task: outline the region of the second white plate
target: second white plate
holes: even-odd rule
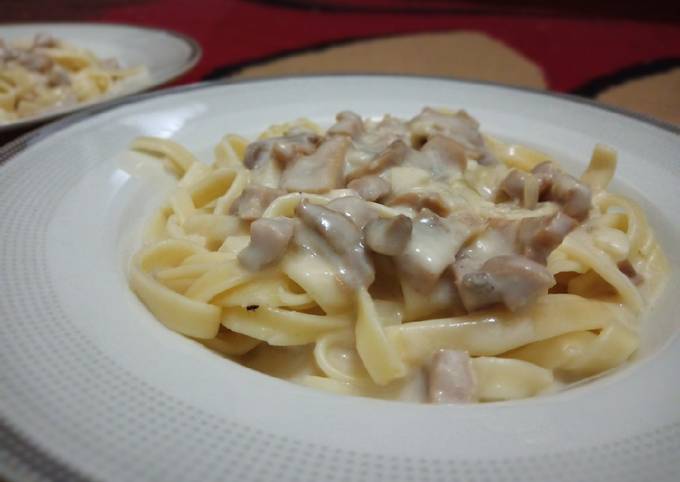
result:
[[[95,102],[84,103],[45,113],[32,117],[0,125],[0,132],[26,127],[96,104],[108,101],[112,99],[144,91],[164,84],[178,77],[193,67],[201,57],[201,48],[192,38],[176,32],[121,24],[89,23],[24,23],[20,24],[0,24],[0,38],[11,41],[31,39],[37,34],[48,34],[65,41],[77,47],[86,48],[101,58],[114,58],[120,61],[123,66],[130,67],[143,65],[147,68],[149,76],[142,81],[130,83],[113,95],[99,98]]]

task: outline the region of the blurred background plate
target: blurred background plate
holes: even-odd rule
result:
[[[147,78],[138,82],[131,82],[123,89],[116,91],[111,95],[101,97],[91,102],[78,104],[31,117],[4,124],[0,122],[0,133],[32,126],[74,111],[115,98],[148,90],[171,81],[191,69],[201,58],[201,48],[194,40],[187,36],[173,31],[119,24],[89,23],[19,23],[17,24],[0,24],[0,38],[10,41],[31,39],[38,33],[48,34],[80,48],[85,48],[93,52],[98,58],[115,58],[125,67],[145,66],[149,74]]]

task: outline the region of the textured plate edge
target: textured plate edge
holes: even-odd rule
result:
[[[221,86],[244,84],[257,84],[262,82],[284,80],[307,80],[339,77],[432,80],[486,86],[556,98],[610,112],[645,123],[680,136],[680,127],[637,113],[599,103],[593,100],[572,95],[492,82],[436,76],[398,75],[363,73],[344,74],[297,75],[211,81],[170,88],[139,95],[132,95],[80,110],[60,120],[36,129],[21,136],[0,148],[0,177],[18,153],[34,144],[62,130],[91,117],[125,105],[145,101],[156,97],[174,95]],[[30,437],[26,436],[0,413],[0,463],[7,459],[15,464],[15,468],[0,466],[0,475],[11,480],[19,480],[20,474],[29,473],[38,480],[59,482],[64,481],[93,481],[98,479],[80,473],[77,469],[68,464],[31,442]],[[125,24],[109,24],[130,26]]]
[[[54,22],[28,22],[0,23],[0,30],[4,27],[18,27],[27,28],[40,25],[58,25],[63,27],[72,26],[86,26],[94,27],[98,26],[119,27],[150,32],[166,34],[182,41],[190,48],[190,54],[187,61],[178,71],[162,77],[153,84],[142,85],[124,94],[94,102],[89,105],[84,105],[65,112],[56,112],[5,124],[0,124],[0,132],[10,132],[53,121],[59,118],[64,118],[79,113],[88,111],[103,106],[112,107],[118,104],[118,100],[137,96],[170,83],[184,75],[193,69],[203,57],[203,50],[199,42],[192,37],[176,30],[163,28],[157,28],[123,22],[84,22],[56,21]],[[3,161],[4,146],[0,146],[0,165]]]

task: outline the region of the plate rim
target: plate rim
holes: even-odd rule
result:
[[[63,118],[28,132],[0,147],[0,177],[10,163],[15,162],[18,154],[30,146],[62,130],[92,117],[128,104],[140,103],[156,97],[168,96],[209,89],[214,87],[244,84],[257,84],[262,82],[286,80],[305,80],[343,77],[366,78],[381,78],[420,80],[434,80],[485,86],[557,98],[579,104],[585,105],[637,120],[670,133],[680,136],[680,127],[667,122],[621,108],[603,104],[592,99],[579,97],[571,94],[548,91],[527,87],[509,85],[490,81],[483,81],[451,77],[402,74],[356,73],[335,74],[287,75],[241,79],[225,79],[201,82],[169,88],[137,95],[132,95],[89,107],[70,114]],[[51,454],[37,445],[4,415],[0,414],[0,460],[9,460],[11,465],[0,468],[0,473],[9,480],[20,480],[21,474],[31,474],[40,480],[55,481],[89,481],[97,479],[83,473],[79,469]],[[135,28],[147,28],[133,25],[124,25]],[[162,31],[164,30],[151,28],[149,30]],[[67,24],[74,22],[61,22]]]
[[[113,105],[121,99],[143,94],[150,90],[163,86],[179,78],[193,69],[203,57],[203,49],[198,41],[189,35],[173,29],[152,27],[126,22],[76,22],[68,21],[36,22],[0,22],[0,31],[4,28],[10,28],[14,27],[27,28],[52,25],[62,27],[96,27],[100,26],[122,28],[166,34],[185,43],[190,48],[190,54],[187,61],[175,72],[161,77],[154,83],[138,86],[122,96],[96,101],[90,104],[85,104],[80,107],[76,106],[71,110],[63,112],[56,111],[0,125],[0,131],[10,132],[43,122],[48,122],[58,117],[69,116],[73,114],[88,111],[93,108],[105,105]]]

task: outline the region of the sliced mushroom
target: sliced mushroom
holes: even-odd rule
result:
[[[405,215],[400,215],[393,218],[381,219],[376,219],[370,222],[365,226],[364,230],[367,246],[375,252],[386,255],[393,256],[401,254],[406,248],[410,240],[413,227],[411,219]]]
[[[261,217],[265,210],[275,198],[287,193],[285,191],[255,184],[246,187],[239,197],[236,199],[231,207],[231,213],[236,215],[240,218],[246,220],[253,220]]]
[[[416,211],[423,209],[428,209],[438,215],[444,217],[448,216],[451,212],[451,207],[448,202],[444,199],[442,195],[436,192],[421,190],[415,190],[399,194],[390,199],[387,204],[391,206],[398,205],[408,205]]]
[[[355,138],[362,134],[364,130],[363,122],[360,116],[353,112],[349,111],[344,111],[336,114],[336,123],[328,129],[327,134],[330,135],[343,135]]]
[[[470,357],[467,352],[458,350],[440,350],[435,353],[427,370],[427,381],[429,402],[439,404],[468,403],[476,401],[477,384],[475,379]]]
[[[285,165],[302,155],[308,155],[313,153],[317,148],[321,141],[321,137],[312,133],[300,133],[298,134],[271,138],[250,143],[247,148],[244,156],[243,165],[249,169],[256,169],[271,161],[272,158],[275,159]]]
[[[391,193],[391,184],[378,176],[372,175],[362,177],[353,180],[348,183],[347,187],[357,192],[361,197],[367,201],[377,201],[387,196]]]
[[[455,259],[457,252],[473,232],[473,228],[463,219],[453,217],[444,219],[428,209],[422,209],[413,221],[411,238],[405,250],[396,257],[397,266],[408,282],[418,291],[425,292],[433,286],[444,271]]]
[[[378,174],[391,166],[402,164],[409,152],[410,148],[401,140],[394,140],[389,146],[379,153],[374,156],[371,160],[355,168],[347,174],[347,180],[349,181],[372,174]]]
[[[259,219],[253,222],[250,227],[251,238],[249,245],[238,254],[238,260],[243,267],[251,271],[259,271],[264,267],[277,261],[283,256],[293,235],[295,223],[293,219],[282,217]]]
[[[323,241],[338,258],[331,261],[336,263],[338,277],[350,287],[369,286],[375,278],[375,271],[362,242],[362,234],[360,229],[346,216],[323,206],[315,205],[303,200],[296,208],[296,214],[305,225],[319,235]],[[321,251],[322,256],[327,250],[322,246],[320,247],[314,238],[306,236],[300,231],[300,236],[296,236],[296,240],[302,247],[315,251]]]
[[[369,203],[358,197],[352,196],[347,196],[335,199],[326,205],[327,208],[345,215],[361,229],[372,220],[378,218],[378,212]]]
[[[459,282],[459,293],[466,309],[470,312],[501,302],[512,312],[530,304],[537,298],[548,293],[549,288],[556,284],[552,274],[542,265],[525,257],[517,255],[500,255],[492,258],[485,262],[480,271],[466,274]]]
[[[344,186],[343,175],[345,155],[351,142],[346,137],[338,136],[327,140],[311,155],[300,157],[287,166],[282,176],[280,186],[290,192],[298,191],[303,192],[321,193]]]

